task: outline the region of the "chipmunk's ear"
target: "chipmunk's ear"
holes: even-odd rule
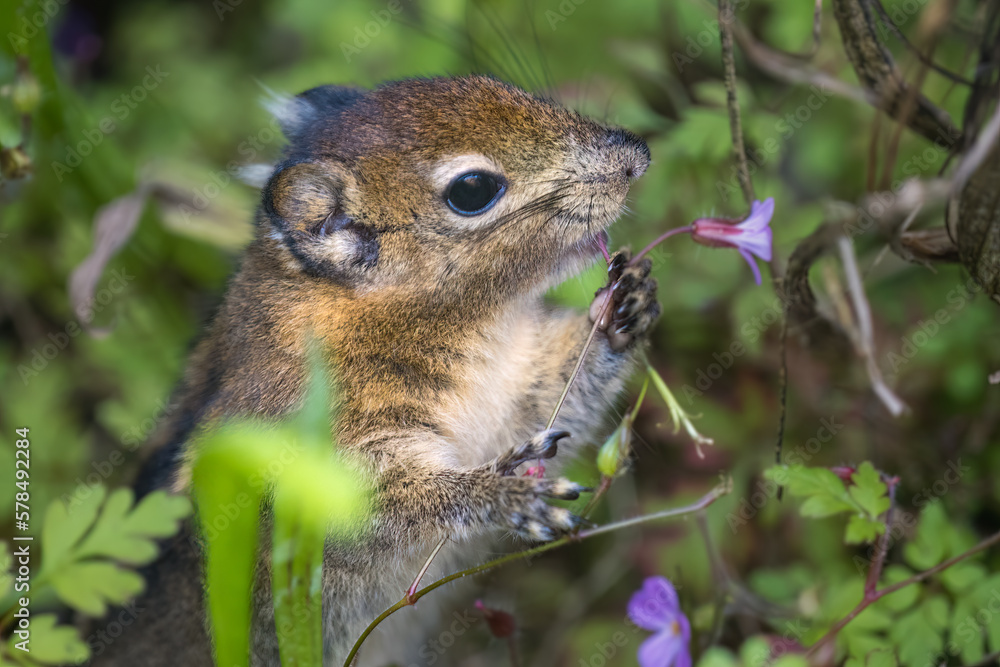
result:
[[[335,166],[316,162],[299,162],[279,165],[262,191],[262,206],[273,230],[279,233],[284,243],[300,262],[306,272],[349,283],[361,278],[377,264],[379,253],[379,238],[371,227],[356,220],[345,211],[345,192],[349,177]]]

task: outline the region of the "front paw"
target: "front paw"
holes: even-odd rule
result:
[[[491,521],[527,539],[537,541],[547,541],[572,531],[580,525],[581,520],[566,509],[549,505],[546,499],[576,500],[585,488],[567,479],[526,476],[513,476],[515,469],[524,462],[551,458],[556,455],[559,441],[569,436],[568,432],[549,429],[540,432],[519,446],[498,457],[490,467],[493,502],[490,517]]]
[[[495,507],[494,521],[500,525],[528,540],[535,541],[550,541],[575,530],[584,521],[567,509],[550,505],[545,499],[575,500],[586,488],[569,480],[560,478],[510,477],[501,477],[500,482],[499,497]]]
[[[609,265],[609,286],[598,292],[590,309],[591,321],[595,321],[600,317],[600,328],[607,332],[609,343],[614,350],[619,351],[626,349],[645,337],[653,327],[661,312],[661,308],[656,298],[657,282],[650,274],[652,263],[648,257],[630,266],[631,250],[621,249],[611,259]],[[606,302],[609,289],[611,293],[610,303],[602,309]]]
[[[503,475],[512,475],[517,467],[528,461],[535,460],[549,459],[555,456],[558,450],[558,441],[570,436],[569,432],[551,429],[547,429],[540,432],[521,445],[498,457],[493,463],[493,471]]]

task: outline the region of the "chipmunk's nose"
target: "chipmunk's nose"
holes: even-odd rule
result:
[[[634,180],[640,177],[648,167],[651,159],[651,154],[647,144],[643,138],[623,128],[610,128],[606,138],[607,145],[618,154],[616,156],[627,179]]]

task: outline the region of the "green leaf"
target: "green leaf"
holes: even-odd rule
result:
[[[697,667],[739,667],[739,663],[734,655],[729,651],[723,648],[714,646],[707,649],[702,655],[697,664]]]
[[[154,559],[158,551],[155,539],[172,535],[179,527],[179,521],[190,512],[190,503],[187,499],[158,492],[148,495],[134,509],[132,491],[122,488],[108,496],[104,487],[98,485],[74,505],[55,501],[47,512],[42,531],[42,563],[36,581],[51,584],[62,600],[84,614],[104,615],[108,604],[122,604],[142,590],[144,582],[139,575],[116,566],[112,560],[132,565],[146,563]]]
[[[864,461],[851,477],[853,484],[848,490],[849,494],[870,517],[876,518],[889,509],[890,501],[887,495],[887,489],[878,472],[870,462]]]
[[[310,353],[310,383],[305,406],[293,426],[294,436],[310,444],[302,458],[308,462],[308,470],[292,465],[277,477],[273,505],[274,521],[272,541],[272,583],[274,614],[282,665],[309,667],[323,663],[322,603],[322,575],[325,541],[331,521],[342,524],[345,518],[356,515],[359,487],[344,465],[331,467],[325,452],[330,450],[332,439],[330,427],[331,411],[330,383],[324,370],[315,344]],[[322,501],[333,498],[333,489],[342,492],[332,503]],[[326,507],[325,511],[316,511],[317,506]]]
[[[274,599],[275,624],[279,631],[279,647],[282,665],[309,667],[322,664],[322,609],[321,586],[326,522],[308,523],[295,502],[295,498],[279,487],[276,493],[272,559],[272,588]]]
[[[809,661],[802,655],[790,653],[785,653],[772,663],[771,662],[772,667],[809,667]]]
[[[977,563],[971,563],[967,561],[958,563],[940,573],[941,579],[947,589],[952,593],[958,595],[978,584],[982,584],[987,578],[987,574],[983,566]]]
[[[158,491],[149,494],[132,510],[133,495],[130,489],[124,488],[115,491],[109,496],[95,525],[76,551],[75,559],[103,557],[134,565],[146,564],[155,559],[159,547],[154,541],[177,533],[180,521],[190,513],[191,507],[187,498]]]
[[[968,596],[958,599],[954,607],[949,635],[950,643],[959,648],[962,664],[974,664],[982,659],[984,652],[983,648],[985,643],[984,629],[976,617],[981,608],[979,603],[978,596]]]
[[[888,614],[877,607],[873,606],[869,606],[858,615],[850,625],[854,625],[856,629],[870,631],[878,631],[890,628],[894,624],[894,619]],[[860,602],[860,596],[857,601]]]
[[[0,600],[3,600],[12,588],[14,579],[11,571],[13,560],[9,544],[5,541],[0,541]]]
[[[902,612],[912,606],[920,596],[923,586],[919,583],[913,583],[880,599],[875,605],[882,607],[891,612]],[[891,565],[884,570],[883,577],[883,586],[893,585],[912,576],[912,571],[902,565]]]
[[[236,667],[248,665],[251,592],[257,558],[258,516],[263,495],[273,487],[272,585],[279,648],[284,664],[310,666],[322,662],[322,634],[321,581],[324,543],[331,531],[350,529],[363,518],[367,505],[358,473],[332,455],[330,395],[314,351],[311,355],[312,381],[303,410],[285,424],[265,428],[259,425],[234,423],[222,426],[204,439],[193,468],[193,486],[207,543],[206,581],[217,663]]]
[[[765,476],[780,484],[785,486],[791,495],[809,497],[818,496],[838,499],[844,503],[844,508],[840,511],[847,511],[855,508],[842,482],[831,470],[824,468],[811,468],[800,465],[777,465],[765,471]]]
[[[49,508],[43,528],[42,542],[44,558],[38,577],[47,577],[66,563],[91,558],[106,558],[134,565],[150,563],[159,551],[155,540],[167,537],[177,532],[180,520],[191,512],[190,502],[186,498],[161,491],[150,493],[133,509],[133,495],[130,489],[125,488],[114,491],[101,506],[107,492],[103,486],[97,486],[75,509],[57,501]]]
[[[874,651],[867,656],[866,667],[896,667],[898,663],[895,652],[890,649],[883,649],[885,650]]]
[[[821,518],[837,514],[854,509],[851,505],[838,498],[828,495],[816,495],[807,499],[800,507],[800,514],[804,517]]]
[[[922,609],[919,607],[899,618],[889,631],[890,637],[898,648],[900,662],[907,667],[925,667],[932,656],[938,653],[945,644],[941,632],[929,621]]]
[[[863,652],[860,657],[852,657],[846,662],[845,667],[895,667],[898,665],[893,649],[878,647],[880,648],[872,648]],[[882,643],[881,639],[875,641]]]
[[[739,653],[741,662],[744,666],[764,664],[770,656],[771,650],[769,641],[763,637],[751,637],[742,644]]]
[[[648,375],[667,406],[674,426],[673,432],[677,434],[682,426],[700,450],[700,445],[711,445],[715,443],[712,439],[702,435],[696,430],[692,421],[695,417],[687,413],[677,400],[660,375],[651,365],[647,364],[646,368]]]
[[[845,628],[847,638],[843,637],[838,638],[847,645],[847,652],[850,657],[847,663],[849,665],[864,665],[870,655],[877,651],[884,649],[887,642],[884,636],[866,631],[850,630],[850,624]],[[842,635],[846,634],[842,631]]]
[[[945,560],[948,541],[944,536],[952,531],[942,506],[940,502],[934,502],[927,505],[922,512],[914,539],[905,545],[903,552],[904,558],[908,564],[917,570],[924,570],[934,566]]]
[[[46,665],[78,664],[89,658],[90,652],[86,644],[78,635],[76,628],[68,625],[56,625],[57,619],[53,613],[33,616],[31,623],[31,635],[29,644],[31,660]],[[15,634],[8,642],[9,651],[12,656],[20,656],[25,654],[13,646],[19,640]]]
[[[771,667],[809,667],[809,661],[804,658],[806,657],[793,653],[786,653],[771,663]]]
[[[849,519],[845,536],[845,542],[851,544],[865,543],[872,542],[885,530],[885,526],[882,522],[861,514],[853,514]]]
[[[46,513],[42,529],[41,545],[44,557],[38,576],[43,577],[52,569],[71,557],[69,553],[94,523],[106,494],[106,489],[102,484],[89,488],[91,492],[81,499],[78,494],[74,494],[74,503],[69,506],[61,502],[53,502]]]
[[[924,617],[931,626],[937,630],[942,630],[946,628],[948,624],[950,606],[948,601],[944,596],[936,595],[927,599],[921,604],[919,608]]]
[[[75,609],[89,615],[99,617],[106,613],[108,604],[123,604],[143,590],[144,582],[142,577],[133,571],[121,568],[110,562],[99,561],[95,562],[75,562],[62,566],[51,575],[49,580],[62,600]]]
[[[839,477],[827,468],[809,468],[801,465],[785,466],[775,466],[764,472],[765,476],[779,484],[785,485],[790,495],[806,498],[800,509],[800,514],[805,517],[820,518],[853,511],[846,528],[845,542],[849,544],[871,542],[886,530],[879,516],[888,509],[890,500],[886,496],[886,487],[875,468],[868,462],[863,462],[852,477],[852,486],[848,489]]]
[[[1000,574],[994,574],[977,589],[982,595],[985,600],[982,606],[993,612],[986,629],[987,641],[988,648],[990,652],[1000,651],[1000,611],[995,611],[1000,609]]]
[[[251,476],[259,473],[259,466],[248,465],[243,452],[255,452],[266,445],[266,437],[257,430],[225,428],[206,439],[192,471],[193,490],[199,506],[198,516],[206,543],[206,578],[208,609],[212,627],[217,664],[239,667],[249,665],[249,631],[251,619],[251,591],[257,554],[259,509],[263,492],[263,486],[250,484]]]

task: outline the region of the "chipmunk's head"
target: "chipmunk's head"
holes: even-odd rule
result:
[[[644,173],[651,157],[645,141],[624,129],[610,128],[492,78],[477,76],[461,78],[415,79],[387,84],[371,91],[326,86],[313,89],[285,102],[277,113],[291,145],[263,190],[264,232],[293,255],[301,271],[364,291],[399,284],[440,294],[514,295],[542,290],[593,261],[606,241],[606,229],[623,209],[630,183]]]

